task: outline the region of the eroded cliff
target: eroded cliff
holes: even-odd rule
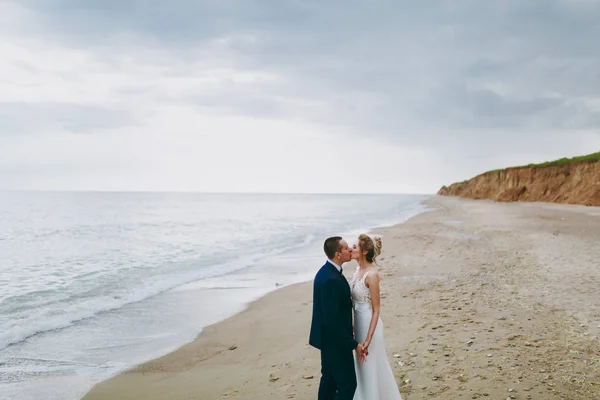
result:
[[[441,195],[456,196],[475,199],[488,199],[501,202],[522,201],[551,202],[600,206],[600,161],[586,161],[560,165],[519,167],[487,172],[464,182],[455,183],[447,187],[442,187],[437,194]]]

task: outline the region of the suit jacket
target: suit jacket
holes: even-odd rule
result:
[[[313,311],[309,342],[311,346],[321,350],[345,350],[352,351],[358,346],[358,342],[354,339],[352,320],[352,304],[350,287],[345,277],[329,261],[315,275],[313,290]]]

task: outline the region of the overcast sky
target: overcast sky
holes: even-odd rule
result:
[[[453,1],[317,0],[169,0],[6,0],[0,1],[0,189],[103,190],[433,193],[441,186],[491,169],[600,151],[600,2],[592,0],[471,0]]]

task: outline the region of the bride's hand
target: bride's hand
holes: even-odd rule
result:
[[[368,348],[370,345],[370,343],[366,342],[364,343],[363,344],[363,350],[365,353],[365,355],[368,355]]]

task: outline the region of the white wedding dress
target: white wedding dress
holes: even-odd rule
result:
[[[355,366],[357,378],[357,388],[353,400],[402,400],[396,381],[387,357],[384,340],[384,328],[381,319],[379,319],[371,342],[368,349],[368,355],[365,362],[361,364],[355,354]],[[367,274],[357,280],[358,273],[356,273],[351,283],[351,290],[354,313],[354,329],[355,339],[360,343],[364,343],[367,337],[372,315],[372,308],[370,292],[365,283]]]

